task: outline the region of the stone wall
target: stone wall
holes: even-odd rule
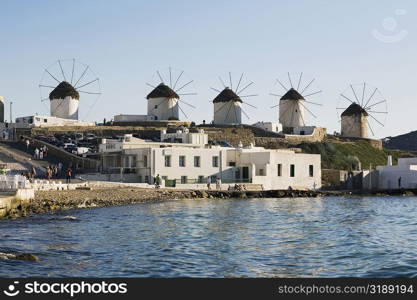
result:
[[[205,133],[207,133],[210,141],[225,141],[229,142],[233,146],[238,146],[239,142],[242,142],[243,146],[248,146],[252,143],[255,143],[255,138],[253,132],[249,129],[237,127],[235,128],[226,128],[228,127],[221,128],[217,128],[204,127]]]

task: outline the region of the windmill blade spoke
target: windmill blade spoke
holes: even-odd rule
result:
[[[183,110],[179,104],[178,105],[178,106],[180,110],[187,119],[188,119],[188,117]]]
[[[284,95],[279,95],[274,93],[270,93],[268,94],[274,96],[278,97],[282,97]]]
[[[317,118],[317,116],[313,113],[300,101],[299,103],[311,114],[314,118]]]
[[[364,82],[362,94],[361,105],[363,107],[364,98],[366,86],[366,83]]]
[[[62,75],[64,79],[65,82],[66,80],[66,79],[61,63],[59,59],[58,62],[58,63],[61,70]]]
[[[383,127],[384,127],[384,124],[382,123],[373,116],[370,114],[368,115],[373,119],[379,124]]]
[[[369,106],[364,109],[368,109],[382,103],[387,102],[387,100],[383,100],[381,101],[380,101]]]
[[[243,88],[239,91],[237,92],[237,96],[238,95],[254,83],[252,82],[251,82],[248,84]]]
[[[46,69],[44,70],[55,80],[59,83],[61,82],[56,78]]]
[[[373,113],[377,113],[388,114],[388,112],[386,111],[374,111],[368,110],[367,112]]]
[[[255,97],[260,95],[258,94],[252,94],[248,95],[245,95],[239,96],[240,98],[249,97]]]
[[[340,110],[344,110],[348,108],[338,108],[338,107],[335,109]]]
[[[246,102],[243,102],[243,104],[247,105],[253,108],[257,109],[257,107],[253,105]]]
[[[246,119],[250,119],[249,115],[242,109],[241,108],[242,113],[248,118]]]
[[[184,101],[180,99],[177,100],[193,108],[197,108],[195,106]]]
[[[344,95],[342,94],[339,95],[341,96],[349,101],[349,102],[354,103],[356,103]]]
[[[169,74],[170,86],[172,89],[172,80],[171,67],[169,67]]]
[[[164,102],[169,100],[165,98],[155,106],[154,107],[152,110],[152,111],[156,110],[159,106],[160,105]]]
[[[280,79],[276,79],[276,82],[278,82],[282,88],[283,88],[286,93],[288,90],[285,86],[285,85],[282,84],[279,80]]]
[[[231,72],[229,72],[229,79],[230,85],[230,89],[233,90],[232,78],[231,77]]]
[[[83,78],[89,68],[89,66],[87,66],[82,74],[79,79],[78,79],[74,85],[75,87],[77,85],[79,81]]]
[[[365,109],[375,94],[377,92],[378,88],[375,88],[375,89],[371,95],[368,99],[366,103],[363,107],[365,107]]]
[[[219,93],[221,92],[221,91],[212,87],[209,88]]]
[[[81,93],[92,94],[101,95],[101,93],[99,92],[92,92],[86,91],[76,90]]]
[[[371,131],[373,136],[375,135],[373,130],[369,122],[370,121],[367,121],[368,127],[369,127]]]
[[[40,83],[39,87],[51,88],[53,89],[56,87],[52,86],[46,85],[41,85]]]
[[[270,107],[270,108],[274,108],[280,105],[278,104],[275,105]]]
[[[230,112],[232,106],[234,105],[233,102],[230,102],[229,108],[225,117],[224,121],[226,121]]]
[[[239,87],[243,77],[244,73],[242,73],[238,82],[236,89],[236,91],[239,90]]]
[[[156,71],[158,76],[161,81],[161,83],[164,83],[165,82],[162,77],[158,69],[157,71]]]
[[[358,104],[359,102],[359,100],[358,99],[355,91],[352,84],[350,86],[353,92],[355,98],[357,102]]]
[[[192,80],[188,82],[176,90],[174,91],[176,92],[180,91],[182,89],[192,83],[194,80]]]
[[[225,102],[224,104],[220,106],[221,107],[217,109],[214,113],[216,114],[217,113],[225,107],[228,103],[229,102]]]
[[[305,88],[304,86],[304,89],[299,93],[302,94],[310,87],[310,86],[315,80],[315,78],[313,78],[308,84]]]
[[[93,80],[80,86],[75,86],[74,88],[76,89],[84,87],[93,83],[99,80],[99,78],[97,78]]]
[[[238,117],[236,109],[236,107],[237,106],[233,105],[234,115],[235,115],[235,119],[236,123],[235,121],[236,125],[238,122]]]
[[[180,96],[197,95],[197,93],[193,92],[195,93],[187,93],[177,94]]]
[[[179,81],[179,80],[184,72],[185,71],[181,71],[179,75],[176,80],[172,89],[175,90],[175,88],[177,84]]]
[[[75,64],[75,59],[73,59],[72,70],[71,76],[71,80],[70,83],[72,84],[73,83],[73,79]]]
[[[226,86],[222,78],[220,76],[218,77],[220,81],[224,88],[226,88]]]
[[[148,83],[145,84],[153,88],[157,88],[155,86]]]
[[[309,101],[304,100],[304,102],[315,105],[322,106],[322,104]]]
[[[289,82],[291,86],[292,89],[293,87],[293,86],[291,78],[289,71],[287,74],[288,76]]]
[[[41,102],[43,102],[50,99],[49,98],[48,96],[47,98],[45,98],[41,99]]]
[[[298,83],[297,88],[298,91],[301,83],[303,72],[301,72]]]
[[[303,96],[304,98],[307,97],[312,96],[323,92],[322,91],[321,89],[320,91],[314,92],[307,95]]]

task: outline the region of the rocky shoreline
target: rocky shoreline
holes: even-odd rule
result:
[[[338,191],[311,191],[289,190],[255,191],[249,191],[185,190],[159,189],[149,189],[125,187],[120,187],[116,188],[78,189],[75,190],[45,191],[36,191],[34,200],[25,205],[11,211],[6,217],[11,218],[26,216],[30,214],[35,214],[51,212],[62,210],[85,208],[126,205],[144,202],[148,202],[165,201],[183,199],[214,199],[271,198],[287,198],[310,197],[335,196],[353,195],[362,196],[417,195],[417,190],[409,190],[405,191],[401,190],[380,192],[360,192]]]

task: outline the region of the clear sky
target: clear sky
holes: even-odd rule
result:
[[[155,70],[165,70],[169,67],[185,71],[186,77],[195,80],[188,91],[195,91],[199,95],[183,98],[198,108],[183,107],[189,118],[199,123],[203,120],[212,120],[213,110],[211,100],[217,95],[210,87],[220,88],[218,75],[226,79],[230,70],[234,79],[244,72],[247,79],[255,82],[247,92],[260,95],[247,100],[259,108],[244,107],[251,119],[244,122],[253,123],[259,120],[275,122],[278,118],[278,108],[269,108],[278,101],[268,93],[279,92],[274,84],[276,78],[285,78],[287,72],[296,73],[303,72],[316,79],[313,90],[324,91],[310,100],[322,103],[323,107],[312,107],[318,119],[309,118],[308,123],[327,127],[329,132],[340,130],[336,110],[340,95],[351,83],[360,84],[364,81],[378,88],[388,101],[388,116],[384,128],[378,130],[376,136],[382,137],[409,132],[416,129],[417,71],[417,1],[326,1],[322,0],[300,1],[214,1],[138,1],[105,1],[46,1],[0,0],[0,94],[8,101],[13,100],[13,116],[49,113],[45,105],[41,104],[38,86],[45,68],[58,59],[76,59],[89,65],[100,78],[103,94],[87,118],[94,121],[110,120],[114,114],[146,114],[146,96],[150,89],[145,83],[155,81]]]

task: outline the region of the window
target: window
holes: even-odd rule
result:
[[[265,174],[264,169],[259,169],[259,176],[265,176]]]
[[[290,177],[295,177],[295,166],[296,165],[292,164],[290,166]]]
[[[145,183],[149,183],[149,176],[145,176]]]
[[[156,105],[155,104],[154,109],[157,109],[158,107],[158,105]]]
[[[145,168],[148,167],[147,155],[144,155],[143,158],[143,165]]]
[[[185,167],[186,165],[186,160],[185,156],[179,156],[179,167]]]
[[[44,119],[44,123],[47,123],[47,119]]]
[[[199,177],[198,175],[198,183],[204,183],[204,176],[200,175]]]
[[[219,157],[217,156],[213,156],[212,159],[212,167],[217,167],[215,168],[219,167]]]
[[[228,165],[233,167],[236,166],[236,162],[234,162],[230,161]]]
[[[181,176],[181,184],[186,184],[187,182],[187,176]]]
[[[314,176],[314,166],[313,165],[309,165],[309,176],[312,177]]]
[[[141,183],[142,183],[142,177],[140,174],[138,177],[138,182]]]
[[[194,167],[200,167],[200,156],[194,156]]]
[[[171,167],[171,155],[165,155],[165,167]]]
[[[277,167],[277,176],[281,177],[282,175],[282,164],[278,164]]]

